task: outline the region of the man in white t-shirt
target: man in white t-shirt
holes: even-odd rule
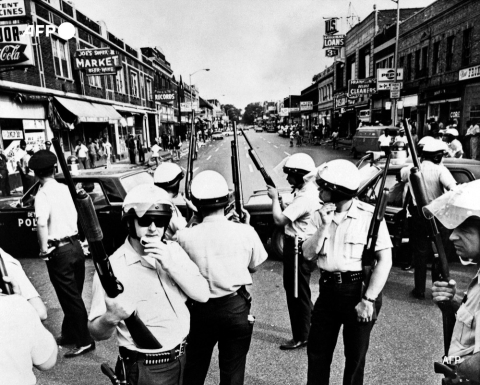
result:
[[[381,151],[382,146],[383,147],[389,147],[392,141],[392,137],[388,129],[385,129],[383,134],[379,137],[378,142],[378,146]]]
[[[106,137],[104,137],[103,140],[103,147],[105,152],[106,158],[106,163],[105,168],[109,168],[111,165],[112,146],[110,142],[108,141]]]
[[[83,165],[83,169],[87,169],[87,161],[88,149],[83,143],[81,140],[77,140],[77,145],[75,148],[75,153],[79,161],[79,163]]]

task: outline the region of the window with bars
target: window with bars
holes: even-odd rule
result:
[[[466,66],[470,65],[471,61],[471,57],[472,35],[472,28],[468,28],[470,29],[466,29],[463,33],[463,37],[462,58],[462,66]]]
[[[432,69],[432,73],[435,74],[439,73],[440,71],[439,67],[440,63],[440,59],[439,55],[440,49],[440,41],[436,42],[435,42],[433,46],[433,52]]]
[[[90,86],[97,87],[101,88],[102,87],[101,80],[101,76],[95,75],[93,76],[88,76],[88,81]]]
[[[448,71],[452,70],[453,64],[454,43],[455,36],[451,36],[447,38],[446,58],[446,71]]]
[[[131,92],[131,96],[138,97],[139,97],[138,80],[138,76],[136,72],[131,71],[130,74]]]
[[[54,62],[55,72],[56,75],[65,78],[71,79],[71,67],[69,59],[69,51],[68,42],[67,42],[56,37],[52,35],[51,39],[52,45],[52,50]]]

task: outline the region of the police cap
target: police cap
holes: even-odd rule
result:
[[[38,150],[30,159],[28,165],[29,168],[35,171],[38,170],[42,170],[50,168],[54,166],[57,162],[57,156],[50,151],[44,150]]]
[[[346,160],[340,159],[336,159],[328,162],[317,168],[315,180],[318,186],[328,189],[332,191],[337,191],[342,194],[351,197],[355,196],[360,186],[360,172],[354,164]]]
[[[170,188],[177,184],[184,176],[184,173],[181,167],[174,163],[165,162],[160,164],[155,171],[154,176],[154,182],[158,187],[165,188]]]
[[[209,207],[213,208],[226,206],[228,204],[229,192],[227,183],[223,176],[216,172],[211,170],[201,171],[192,181],[191,190],[193,203],[198,207]]]
[[[436,140],[432,140],[434,141],[429,141],[424,145],[423,150],[424,153],[434,153],[447,151],[448,147],[446,143],[444,141]]]
[[[447,130],[446,128],[445,135],[451,135],[455,137],[458,137],[459,135],[458,130],[454,128],[448,128]]]

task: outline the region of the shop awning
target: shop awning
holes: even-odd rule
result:
[[[115,110],[124,112],[128,112],[134,115],[143,115],[147,113],[147,111],[140,110],[135,108],[123,106],[119,106],[115,105],[113,106]],[[156,112],[152,112],[150,113],[154,113]]]
[[[89,102],[59,97],[55,97],[55,100],[71,113],[77,117],[77,123],[86,122],[108,122],[120,120],[122,117],[112,106]]]

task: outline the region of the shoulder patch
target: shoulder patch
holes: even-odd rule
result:
[[[366,211],[373,214],[374,210],[375,209],[373,205],[368,204],[362,201],[358,200],[357,207],[361,210]]]

